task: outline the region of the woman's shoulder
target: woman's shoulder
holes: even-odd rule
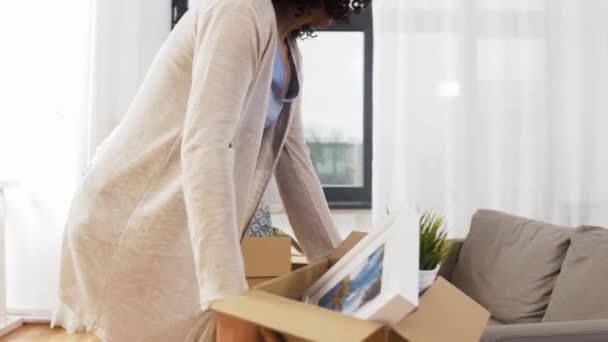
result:
[[[275,20],[274,7],[271,0],[201,0],[196,9],[196,16],[207,16],[215,14],[226,16],[225,20],[236,19],[240,17],[253,17],[263,31],[262,33],[270,34],[275,25]]]

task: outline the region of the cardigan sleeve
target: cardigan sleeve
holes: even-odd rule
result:
[[[305,143],[302,124],[300,105],[300,100],[295,103],[297,107],[294,113],[294,118],[289,131],[275,171],[275,177],[281,198],[285,207],[290,224],[304,253],[312,263],[330,254],[341,240],[334,224],[320,181],[311,162],[309,150]]]
[[[255,74],[260,54],[259,29],[254,11],[239,2],[224,1],[204,13],[197,14],[193,59],[191,87],[182,134],[181,157],[183,191],[202,310],[206,310],[211,302],[248,290],[240,246],[240,232],[237,223],[234,176],[235,154],[232,141],[244,107],[248,91]]]

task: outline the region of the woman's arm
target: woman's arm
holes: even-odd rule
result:
[[[198,283],[202,310],[206,310],[210,302],[248,290],[240,246],[240,233],[237,224],[234,178],[235,153],[232,143],[248,91],[255,74],[260,54],[260,32],[254,10],[245,6],[245,2],[225,1],[217,4],[211,9],[197,15],[191,89],[183,131],[181,150],[181,159],[183,174],[183,191]]]
[[[300,110],[300,100],[293,104],[296,105],[295,116],[289,130],[288,135],[275,172],[275,176],[278,188],[290,222],[299,243],[308,259],[313,262],[329,255],[340,241],[339,235],[336,229],[320,182],[311,162],[309,150],[305,143]]]

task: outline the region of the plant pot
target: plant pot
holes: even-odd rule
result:
[[[432,285],[436,278],[439,269],[439,265],[433,270],[419,270],[419,293],[420,293]]]

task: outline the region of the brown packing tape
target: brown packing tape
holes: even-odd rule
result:
[[[253,290],[244,295],[233,297],[213,304],[212,309],[217,312],[232,316],[290,336],[306,340],[323,342],[346,341],[364,341],[384,328],[381,324],[370,321],[363,321],[315,306],[302,303],[258,290]]]
[[[291,238],[248,238],[243,240],[241,246],[244,262],[246,277],[274,277],[285,274],[291,271]]]
[[[421,297],[418,309],[394,326],[393,330],[408,341],[416,341],[441,342],[445,341],[462,342],[478,341],[490,317],[490,313],[440,276],[431,287]]]

